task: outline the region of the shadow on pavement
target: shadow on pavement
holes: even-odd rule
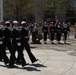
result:
[[[66,52],[70,50],[62,50],[56,49],[55,51]]]
[[[72,45],[70,43],[66,43],[65,45]]]
[[[72,45],[69,43],[59,43],[61,44],[56,44],[59,45]]]
[[[22,70],[33,71],[42,71],[34,67],[25,67],[21,69],[24,69]]]
[[[36,68],[36,67],[33,67],[33,66],[27,67],[26,65],[25,67],[19,67],[15,65],[15,67],[9,67],[10,66],[0,65],[1,67],[4,67],[8,69],[22,69],[22,70],[27,70],[27,71],[42,71]],[[41,65],[42,67],[46,67]],[[36,64],[34,64],[36,66]],[[37,64],[38,65],[38,64]]]
[[[4,67],[8,69],[21,69],[29,71],[42,71],[40,70],[35,67],[26,67],[28,66],[23,67],[19,67],[15,65],[15,67],[11,67],[3,65],[0,65],[2,67]]]
[[[35,46],[31,46],[30,48],[34,49],[38,47]]]
[[[44,68],[48,67],[41,64],[33,64],[29,66],[40,67],[46,67]]]
[[[2,67],[6,67],[8,69],[21,69],[29,71],[42,71],[36,68],[38,67],[42,67],[44,68],[48,67],[41,64],[30,64],[29,66],[31,67],[26,66],[22,67],[18,67],[16,64],[15,67],[12,68],[8,66],[2,65],[0,65]]]
[[[63,43],[59,43],[59,44],[58,43],[51,44],[51,45],[72,45],[70,43],[66,43],[66,44]],[[49,44],[50,45],[50,44]]]

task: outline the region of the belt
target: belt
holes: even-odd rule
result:
[[[28,38],[28,36],[25,36],[25,38]]]
[[[46,30],[42,30],[46,32],[48,31]]]
[[[20,40],[20,38],[16,38],[16,40]]]

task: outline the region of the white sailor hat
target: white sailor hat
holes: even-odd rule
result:
[[[33,24],[37,25],[37,23],[35,23]]]
[[[49,23],[53,24],[53,22],[51,22]]]
[[[6,21],[5,24],[9,24],[10,22],[11,21]]]
[[[13,21],[13,24],[17,24],[19,22],[17,21]]]
[[[44,22],[45,25],[47,22]]]
[[[21,24],[26,24],[26,21],[22,21]]]

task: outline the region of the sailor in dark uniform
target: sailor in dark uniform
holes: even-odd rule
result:
[[[49,28],[50,35],[50,39],[52,44],[54,44],[53,40],[54,42],[54,40],[55,28],[53,24],[51,22]]]
[[[4,63],[6,66],[9,62],[9,60],[7,56],[6,55],[5,46],[4,48],[4,44],[3,31],[3,26],[4,25],[0,24],[0,57],[4,62]]]
[[[64,43],[66,44],[67,37],[68,31],[68,27],[66,23],[65,23],[63,27],[63,31],[64,37]]]
[[[4,48],[5,52],[7,48],[11,54],[11,25],[10,21],[6,21],[3,28],[3,40]],[[9,58],[8,59],[9,61]]]
[[[19,24],[17,21],[13,21],[13,25],[12,34],[12,47],[10,59],[9,67],[14,67],[15,57],[15,53],[17,50],[19,58],[21,62],[23,68],[26,64],[27,66],[25,59],[24,58],[23,51],[23,47],[22,47],[20,35]]]
[[[62,28],[59,22],[56,27],[56,38],[58,42],[58,44],[60,44],[61,38]]]
[[[21,24],[22,27],[20,31],[21,35],[20,33],[21,37],[22,46],[26,49],[24,50],[26,50],[29,57],[32,63],[36,62],[37,61],[39,60],[37,59],[36,59],[34,55],[32,53],[30,49],[29,43],[28,42],[29,38],[28,34],[29,30],[28,29],[25,21],[22,21]]]
[[[48,27],[46,23],[45,24],[42,29],[43,35],[44,44],[48,44],[46,43],[47,39],[48,31]]]
[[[1,48],[3,48],[1,45],[3,44],[3,26],[0,22],[0,38],[2,39],[0,39],[2,43],[1,43],[0,47],[1,47],[0,49],[0,61],[2,61],[1,49],[2,50]]]
[[[4,45],[5,51],[7,47],[9,51],[11,54],[11,26],[9,21],[6,21],[5,24],[3,31],[4,43]]]

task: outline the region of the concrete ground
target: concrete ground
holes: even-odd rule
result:
[[[28,65],[23,68],[22,69],[21,65],[16,65],[18,66],[14,68],[10,68],[12,69],[6,67],[3,62],[0,62],[0,75],[76,75],[76,41],[73,36],[70,36],[69,40],[67,40],[67,43],[69,44],[65,44],[64,45],[62,40],[61,43],[63,44],[58,44],[55,42],[57,41],[53,41],[56,43],[55,45],[52,45],[48,39],[47,43],[49,44],[43,44],[43,41],[41,41],[42,43],[41,45],[35,44],[36,45],[32,44],[29,46],[31,46],[31,50],[32,52],[36,57],[37,58],[40,60],[38,61],[33,64],[31,62],[29,59],[28,55],[27,55],[26,51],[24,51],[24,55],[26,59],[27,62],[31,64],[29,65]],[[8,56],[11,54],[7,53]]]

